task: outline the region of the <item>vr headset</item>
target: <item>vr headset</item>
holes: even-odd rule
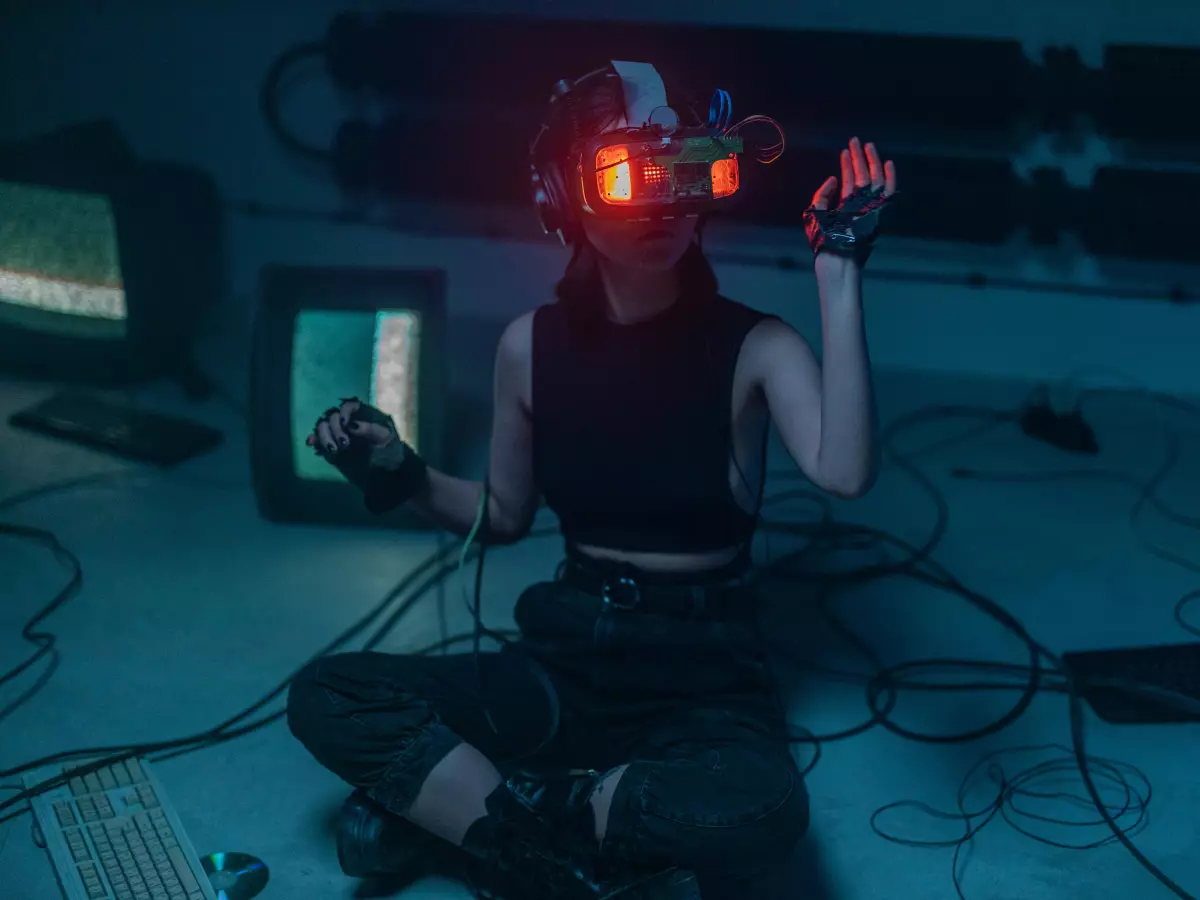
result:
[[[732,104],[727,92],[716,91],[705,123],[689,108],[693,124],[681,125],[678,111],[668,105],[665,84],[656,69],[650,64],[615,61],[574,81],[562,80],[554,88],[549,116],[531,146],[531,178],[535,202],[544,231],[557,234],[564,245],[575,240],[579,214],[603,218],[645,221],[698,216],[736,194],[742,185],[739,161],[746,147],[738,131],[751,122],[769,123],[780,134],[778,143],[759,151],[760,162],[773,162],[783,152],[783,132],[773,120],[756,115],[730,126]],[[623,105],[623,117],[610,131],[581,140],[577,106],[580,94],[607,80],[619,84]],[[564,132],[575,136],[568,147],[554,146],[550,135]]]

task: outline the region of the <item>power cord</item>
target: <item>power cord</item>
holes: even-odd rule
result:
[[[1023,808],[1017,801],[1064,801],[1076,806],[1091,808],[1090,798],[1063,792],[1061,781],[1078,769],[1073,749],[1060,745],[1005,748],[987,755],[974,765],[960,785],[955,813],[939,810],[919,801],[901,801],[882,807],[871,816],[870,826],[877,835],[892,843],[921,848],[953,848],[952,877],[957,897],[963,898],[961,855],[965,847],[998,816],[1025,837],[1056,848],[1082,850],[1097,848],[1116,841],[1113,835],[1092,842],[1071,844],[1049,838],[1030,830],[1040,825],[1086,827],[1105,824],[1093,821],[1074,821]],[[1135,834],[1146,824],[1151,791],[1149,782],[1141,771],[1132,765],[1090,756],[1086,762],[1104,783],[1114,787],[1123,798],[1119,804],[1105,803],[1114,821],[1133,816],[1133,822],[1123,828],[1126,834]],[[887,829],[880,823],[889,814],[906,808],[915,809],[935,819],[961,823],[966,829],[961,837],[943,840],[914,840]],[[1005,757],[1050,752],[1062,754],[1059,758],[1036,763],[1010,776],[999,760]],[[969,795],[985,781],[991,783],[994,795],[986,804],[974,809],[968,807]],[[1018,823],[1020,819],[1034,823],[1030,827]]]
[[[180,738],[131,745],[94,747],[55,753],[0,772],[0,778],[14,777],[46,766],[89,757],[99,757],[61,775],[50,778],[0,803],[0,813],[39,794],[65,783],[70,777],[96,771],[110,764],[136,756],[192,750],[225,742],[256,730],[280,718],[284,712],[278,711],[248,724],[242,724],[283,694],[302,665],[261,699],[213,728]],[[363,649],[369,649],[381,642],[386,635],[425,593],[433,588],[437,581],[455,569],[454,564],[445,563],[457,548],[450,546],[443,551],[433,554],[407,574],[372,610],[303,664],[338,651],[365,631],[399,599],[398,607]]]
[[[1181,455],[1178,435],[1171,433],[1167,437],[1168,447],[1164,458],[1147,479],[1142,481],[1123,472],[1105,469],[1072,469],[1036,472],[1010,472],[986,471],[960,466],[951,469],[950,476],[962,480],[1010,484],[1032,484],[1073,480],[1107,482],[1134,488],[1138,495],[1128,514],[1128,525],[1136,536],[1146,509],[1152,509],[1168,522],[1190,530],[1200,530],[1200,516],[1185,514],[1168,505],[1158,494],[1158,490],[1178,465]],[[1200,407],[1187,401],[1140,388],[1134,391],[1107,389],[1089,389],[1079,393],[1069,415],[1082,420],[1083,406],[1088,400],[1107,395],[1134,395],[1153,402],[1175,412],[1183,412],[1200,423]],[[1200,575],[1200,563],[1147,540],[1138,540],[1144,552],[1196,575]],[[1184,594],[1175,604],[1172,617],[1182,629],[1200,638],[1200,626],[1186,620],[1185,610],[1200,599],[1200,588]]]
[[[1195,590],[1185,595],[1177,602],[1173,611],[1173,617],[1179,626],[1186,631],[1200,638],[1200,626],[1187,621],[1184,614],[1185,609],[1193,603],[1200,601],[1200,590]]]
[[[856,548],[870,548],[873,543],[893,543],[908,551],[903,560],[862,567],[846,572],[840,580],[823,571],[816,577],[821,587],[821,606],[829,622],[875,664],[879,673],[868,684],[868,702],[873,714],[868,722],[835,735],[792,734],[792,741],[811,743],[817,752],[804,771],[810,771],[819,758],[820,743],[852,736],[879,725],[907,739],[925,743],[957,743],[971,741],[999,732],[1016,721],[1028,709],[1039,690],[1048,689],[1068,696],[1072,738],[1071,763],[1083,782],[1087,796],[1112,836],[1105,840],[1119,842],[1163,885],[1184,900],[1195,899],[1151,862],[1130,839],[1142,817],[1131,829],[1125,829],[1104,801],[1095,782],[1094,766],[1099,765],[1102,778],[1122,783],[1128,793],[1134,793],[1120,774],[1120,767],[1103,760],[1090,759],[1085,752],[1082,703],[1071,674],[1062,661],[1030,636],[1024,627],[1003,608],[964,585],[928,558],[945,533],[948,517],[946,502],[931,480],[913,464],[908,456],[897,451],[893,442],[897,431],[923,421],[956,417],[982,419],[982,430],[987,430],[1005,422],[1026,420],[1027,416],[1009,412],[958,407],[940,407],[923,410],[895,422],[883,437],[890,459],[916,480],[936,502],[938,519],[930,537],[919,547],[907,546],[891,535],[872,529],[853,527]],[[993,666],[1006,673],[1025,675],[1025,685],[987,683],[986,689],[1021,689],[1021,696],[1008,713],[984,727],[956,735],[926,735],[901,727],[889,718],[896,701],[897,682],[893,674],[904,667],[884,668],[870,647],[834,616],[826,601],[835,587],[900,573],[959,595],[1017,636],[1031,652],[1029,666]],[[1180,706],[1200,709],[1194,699],[1145,685],[1118,682],[1124,689],[1153,693]],[[965,836],[955,843],[953,878],[958,897],[963,898],[957,863],[962,849],[979,829],[969,827]],[[903,665],[931,669],[962,666],[964,661],[925,660]],[[834,527],[828,512],[818,527],[827,537]],[[998,811],[1003,812],[1015,794],[1001,793]],[[1041,662],[1049,663],[1055,677],[1048,685]],[[1149,787],[1140,803],[1142,809],[1149,800]],[[791,558],[804,557],[810,548],[804,548]],[[475,610],[479,608],[477,579]],[[881,706],[880,695],[886,695],[886,702]]]
[[[22,627],[21,637],[36,648],[34,653],[0,677],[0,688],[14,680],[47,656],[51,659],[32,685],[0,709],[0,723],[42,689],[56,671],[61,659],[54,634],[35,630],[39,624],[55,612],[78,591],[82,584],[83,572],[78,558],[63,546],[52,532],[36,528],[0,523],[0,535],[33,541],[46,547],[72,572],[68,583]]]
[[[1021,675],[1028,679],[1024,685],[1007,682],[990,682],[979,685],[921,684],[878,666],[879,673],[868,681],[868,702],[873,711],[870,725],[839,735],[816,737],[807,734],[796,738],[815,743],[858,733],[878,723],[915,740],[954,741],[979,736],[924,736],[898,727],[889,718],[897,689],[929,690],[978,689],[1022,691],[1022,700],[1000,722],[1013,721],[1028,704],[1030,691],[1047,690],[1068,694],[1071,702],[1074,759],[1091,801],[1117,840],[1179,897],[1189,896],[1152,865],[1133,845],[1099,795],[1083,747],[1081,703],[1060,660],[1035,643],[1007,613],[979,595],[968,590],[927,558],[945,531],[946,504],[928,479],[900,453],[891,458],[926,488],[939,508],[939,520],[932,537],[919,547],[908,547],[906,557],[839,573],[809,574],[808,579],[850,585],[886,575],[905,574],[964,596],[1020,636],[1031,649],[1031,663],[1028,667],[963,661],[927,661],[904,664],[910,668],[978,667],[1008,677]],[[53,763],[111,753],[111,757],[73,769],[71,775],[93,771],[118,759],[139,755],[162,754],[162,759],[221,743],[262,727],[279,718],[283,712],[275,712],[259,720],[238,726],[281,694],[290,682],[290,677],[263,700],[209,731],[181,739],[127,747],[105,747],[59,753],[1,773],[3,778]],[[444,549],[417,567],[377,607],[317,655],[331,653],[369,627],[392,603],[416,586],[368,642],[368,647],[378,644],[422,596],[451,571],[461,569],[465,558],[461,552],[457,565],[445,562],[449,555]],[[858,526],[835,526],[828,514],[815,528],[808,526],[814,539],[809,546],[782,559],[776,567],[781,571],[798,558],[804,558],[820,540],[835,547],[839,539],[857,550],[879,549],[881,535],[903,546],[890,536]],[[24,802],[30,797],[66,781],[65,774],[24,791],[0,805],[0,812]],[[1007,412],[955,409],[945,412],[982,417],[989,426],[1014,418]],[[900,425],[938,418],[937,411],[924,411],[888,429],[889,440]],[[504,641],[505,635],[483,629],[478,621],[474,634],[454,639],[471,639],[474,643],[482,633]],[[1039,665],[1044,658],[1059,675],[1049,683]],[[838,673],[845,677],[861,679],[857,674]],[[477,571],[477,594],[481,576]],[[1187,698],[1172,698],[1183,704]]]
[[[69,573],[68,581],[52,600],[36,612],[22,627],[21,636],[27,642],[35,646],[35,652],[0,676],[0,688],[17,678],[48,656],[50,661],[33,684],[0,710],[0,722],[7,718],[44,688],[61,662],[56,635],[47,631],[35,631],[38,625],[58,610],[77,594],[83,580],[82,565],[76,556],[64,546],[52,531],[0,522],[0,535],[37,544],[49,550],[55,558]],[[181,477],[177,472],[166,473],[140,470],[129,470],[93,474],[37,486],[0,500],[0,514],[39,498],[83,487],[146,478],[169,478],[197,483],[209,488],[235,488],[240,486],[192,476]]]
[[[1090,804],[1099,812],[1103,823],[1111,833],[1108,838],[1086,847],[1096,846],[1114,841],[1121,843],[1144,867],[1177,896],[1186,898],[1191,896],[1149,861],[1132,842],[1130,837],[1144,821],[1145,806],[1149,801],[1150,791],[1143,775],[1130,767],[1088,758],[1084,751],[1082,702],[1070,679],[1070,675],[1061,662],[1031,640],[1014,621],[1005,621],[1007,614],[995,615],[1000,609],[989,609],[990,602],[978,596],[968,596],[971,602],[983,609],[1019,636],[1051,664],[1065,680],[1065,687],[1069,697],[1072,738],[1072,764],[1082,778]],[[1019,794],[1013,784],[1019,785],[1027,779],[1020,777],[1012,782],[1001,781],[1001,789],[994,804],[981,814],[967,815],[960,798],[960,813],[969,828],[963,838],[939,846],[955,846],[954,883],[958,897],[963,897],[959,874],[958,861],[961,848],[998,812],[1013,824],[1005,811],[1011,807],[1013,797]],[[1143,505],[1150,504],[1176,523],[1192,528],[1200,527],[1200,520],[1173,512],[1159,501],[1154,492],[1174,463],[1176,455],[1174,445],[1166,462],[1146,485],[1139,485],[1142,494],[1130,517],[1133,521]],[[1097,766],[1105,779],[1121,785],[1126,793],[1125,805],[1118,808],[1116,814],[1102,799],[1093,777],[1093,766]],[[883,684],[870,687],[868,700],[881,724],[895,731],[894,727],[886,718],[892,696],[886,709],[879,709],[876,696],[888,687],[886,673],[880,673]],[[1199,591],[1186,595],[1175,606],[1175,618],[1187,631],[1196,632],[1183,618],[1183,609],[1200,596]],[[1169,700],[1180,706],[1200,713],[1200,704],[1192,698],[1172,694]],[[1135,773],[1145,786],[1142,792],[1132,790],[1127,779],[1121,775],[1121,768]],[[1117,822],[1118,816],[1126,814],[1131,808],[1137,811],[1135,822],[1126,829]],[[1136,686],[1115,682],[1123,687],[1161,695],[1170,693],[1145,685]],[[1175,556],[1157,552],[1159,557],[1184,565],[1192,571],[1198,571],[1193,565]],[[1177,401],[1170,404],[1196,414],[1196,407]],[[911,802],[899,805],[915,805],[936,816],[943,817],[948,815]],[[900,732],[911,739],[925,740],[929,737]],[[986,815],[983,823],[973,824],[972,820],[980,815]],[[956,592],[962,593],[962,585],[954,584]],[[1044,766],[1034,770],[1034,776],[1045,770]],[[883,810],[895,809],[897,805],[893,804]],[[1128,482],[1128,477],[1121,476],[1122,481]],[[955,471],[962,478],[962,470]]]

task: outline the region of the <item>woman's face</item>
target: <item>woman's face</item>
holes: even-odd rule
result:
[[[582,217],[583,233],[599,253],[617,265],[643,271],[665,271],[673,268],[683,256],[695,236],[698,218],[682,218],[645,222],[604,219],[584,213]]]

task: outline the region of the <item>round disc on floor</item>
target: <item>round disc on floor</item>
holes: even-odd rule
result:
[[[220,900],[250,900],[264,889],[269,879],[269,870],[262,861],[248,854],[232,852],[219,852],[201,858],[200,862]]]

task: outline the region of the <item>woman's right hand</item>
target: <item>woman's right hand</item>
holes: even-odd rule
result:
[[[390,418],[383,412],[354,398],[342,400],[340,406],[329,408],[319,419],[305,442],[317,453],[336,465],[339,455],[352,450],[369,451],[386,446],[395,440],[399,440]]]

